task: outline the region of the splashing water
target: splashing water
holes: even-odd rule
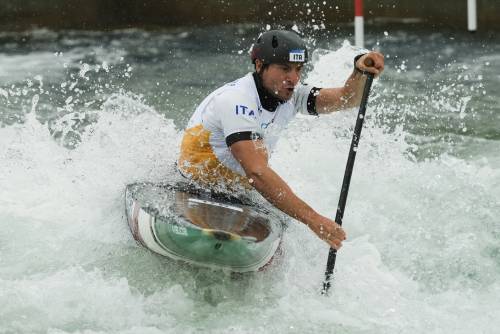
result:
[[[461,45],[441,46],[443,36],[434,34],[422,45],[422,35],[393,32],[381,35],[377,41],[387,57],[387,72],[375,83],[360,144],[344,221],[348,239],[338,256],[332,294],[326,298],[319,295],[328,249],[303,225],[295,223],[286,231],[283,255],[268,271],[241,277],[194,267],[157,256],[134,243],[124,218],[123,191],[126,184],[143,180],[157,182],[173,178],[182,128],[197,102],[213,88],[244,74],[246,62],[238,56],[239,44],[232,49],[207,50],[207,31],[151,33],[141,31],[77,34],[40,31],[33,35],[33,49],[18,52],[6,41],[1,51],[0,114],[0,299],[0,332],[101,333],[258,333],[423,333],[491,333],[500,326],[500,242],[500,172],[498,120],[498,99],[487,93],[500,76],[497,55],[490,50],[464,55],[455,53]],[[323,214],[334,216],[348,149],[355,120],[355,110],[319,117],[298,116],[279,143],[270,164],[302,198]],[[306,82],[319,86],[341,85],[350,72],[356,50],[346,43],[336,51],[317,51]],[[416,57],[409,41],[443,55],[454,55],[453,61],[428,54]],[[181,71],[190,61],[202,61],[197,72]],[[444,65],[440,69],[433,68],[435,58]],[[400,44],[405,43],[411,50],[405,55]],[[340,42],[332,38],[321,45]],[[239,32],[253,36],[252,30]]]

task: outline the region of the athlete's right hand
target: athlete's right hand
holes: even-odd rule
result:
[[[338,224],[332,220],[322,216],[318,216],[320,217],[313,222],[308,224],[309,228],[321,239],[328,243],[331,247],[337,250],[342,247],[342,243],[346,238],[346,234],[342,227]]]

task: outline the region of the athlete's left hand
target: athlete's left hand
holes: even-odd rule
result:
[[[372,51],[360,57],[357,61],[356,66],[359,70],[367,72],[372,73],[377,77],[381,74],[384,69],[384,55],[376,51]]]

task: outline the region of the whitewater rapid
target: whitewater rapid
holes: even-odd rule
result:
[[[24,112],[17,122],[6,122],[0,129],[0,333],[85,333],[243,333],[494,333],[500,326],[500,294],[499,267],[500,162],[497,139],[470,138],[461,142],[463,150],[470,150],[466,157],[446,152],[420,157],[418,139],[402,127],[384,123],[385,112],[413,112],[414,104],[391,94],[392,81],[376,80],[357,156],[344,222],[348,238],[338,255],[334,281],[329,298],[319,295],[329,249],[304,226],[293,221],[284,238],[284,255],[267,271],[237,279],[226,273],[192,267],[163,258],[140,247],[131,237],[124,215],[124,185],[139,181],[164,181],[176,176],[174,166],[183,129],[169,116],[170,110],[160,110],[127,89],[91,90],[73,94],[80,102],[54,95],[54,99],[73,109],[51,122],[42,111],[57,107],[46,98],[50,85],[32,67],[32,83],[20,84],[19,97],[25,96]],[[334,217],[357,110],[350,110],[319,117],[300,116],[290,125],[272,157],[271,165],[316,211]],[[320,85],[340,85],[349,72],[355,50],[346,43],[339,50],[318,52],[306,81]],[[100,59],[90,66],[66,58],[77,70],[75,78],[59,78],[54,72],[51,80],[65,89],[77,80],[79,88],[92,73],[100,73],[111,82],[106,67],[118,66],[126,53],[117,58]],[[4,111],[16,104],[16,88],[2,86],[7,95],[0,95]],[[63,70],[66,62],[53,64],[48,54],[51,71]],[[452,102],[447,112],[460,118],[460,109]],[[134,64],[122,68],[120,74],[134,73]],[[163,83],[168,91],[169,81]]]

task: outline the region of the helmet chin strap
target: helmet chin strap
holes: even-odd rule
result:
[[[261,68],[259,72],[255,71],[253,75],[259,97],[261,103],[263,108],[269,111],[274,112],[280,104],[284,103],[287,101],[278,97],[273,92],[269,90],[263,85],[263,81],[262,76],[263,68]]]

